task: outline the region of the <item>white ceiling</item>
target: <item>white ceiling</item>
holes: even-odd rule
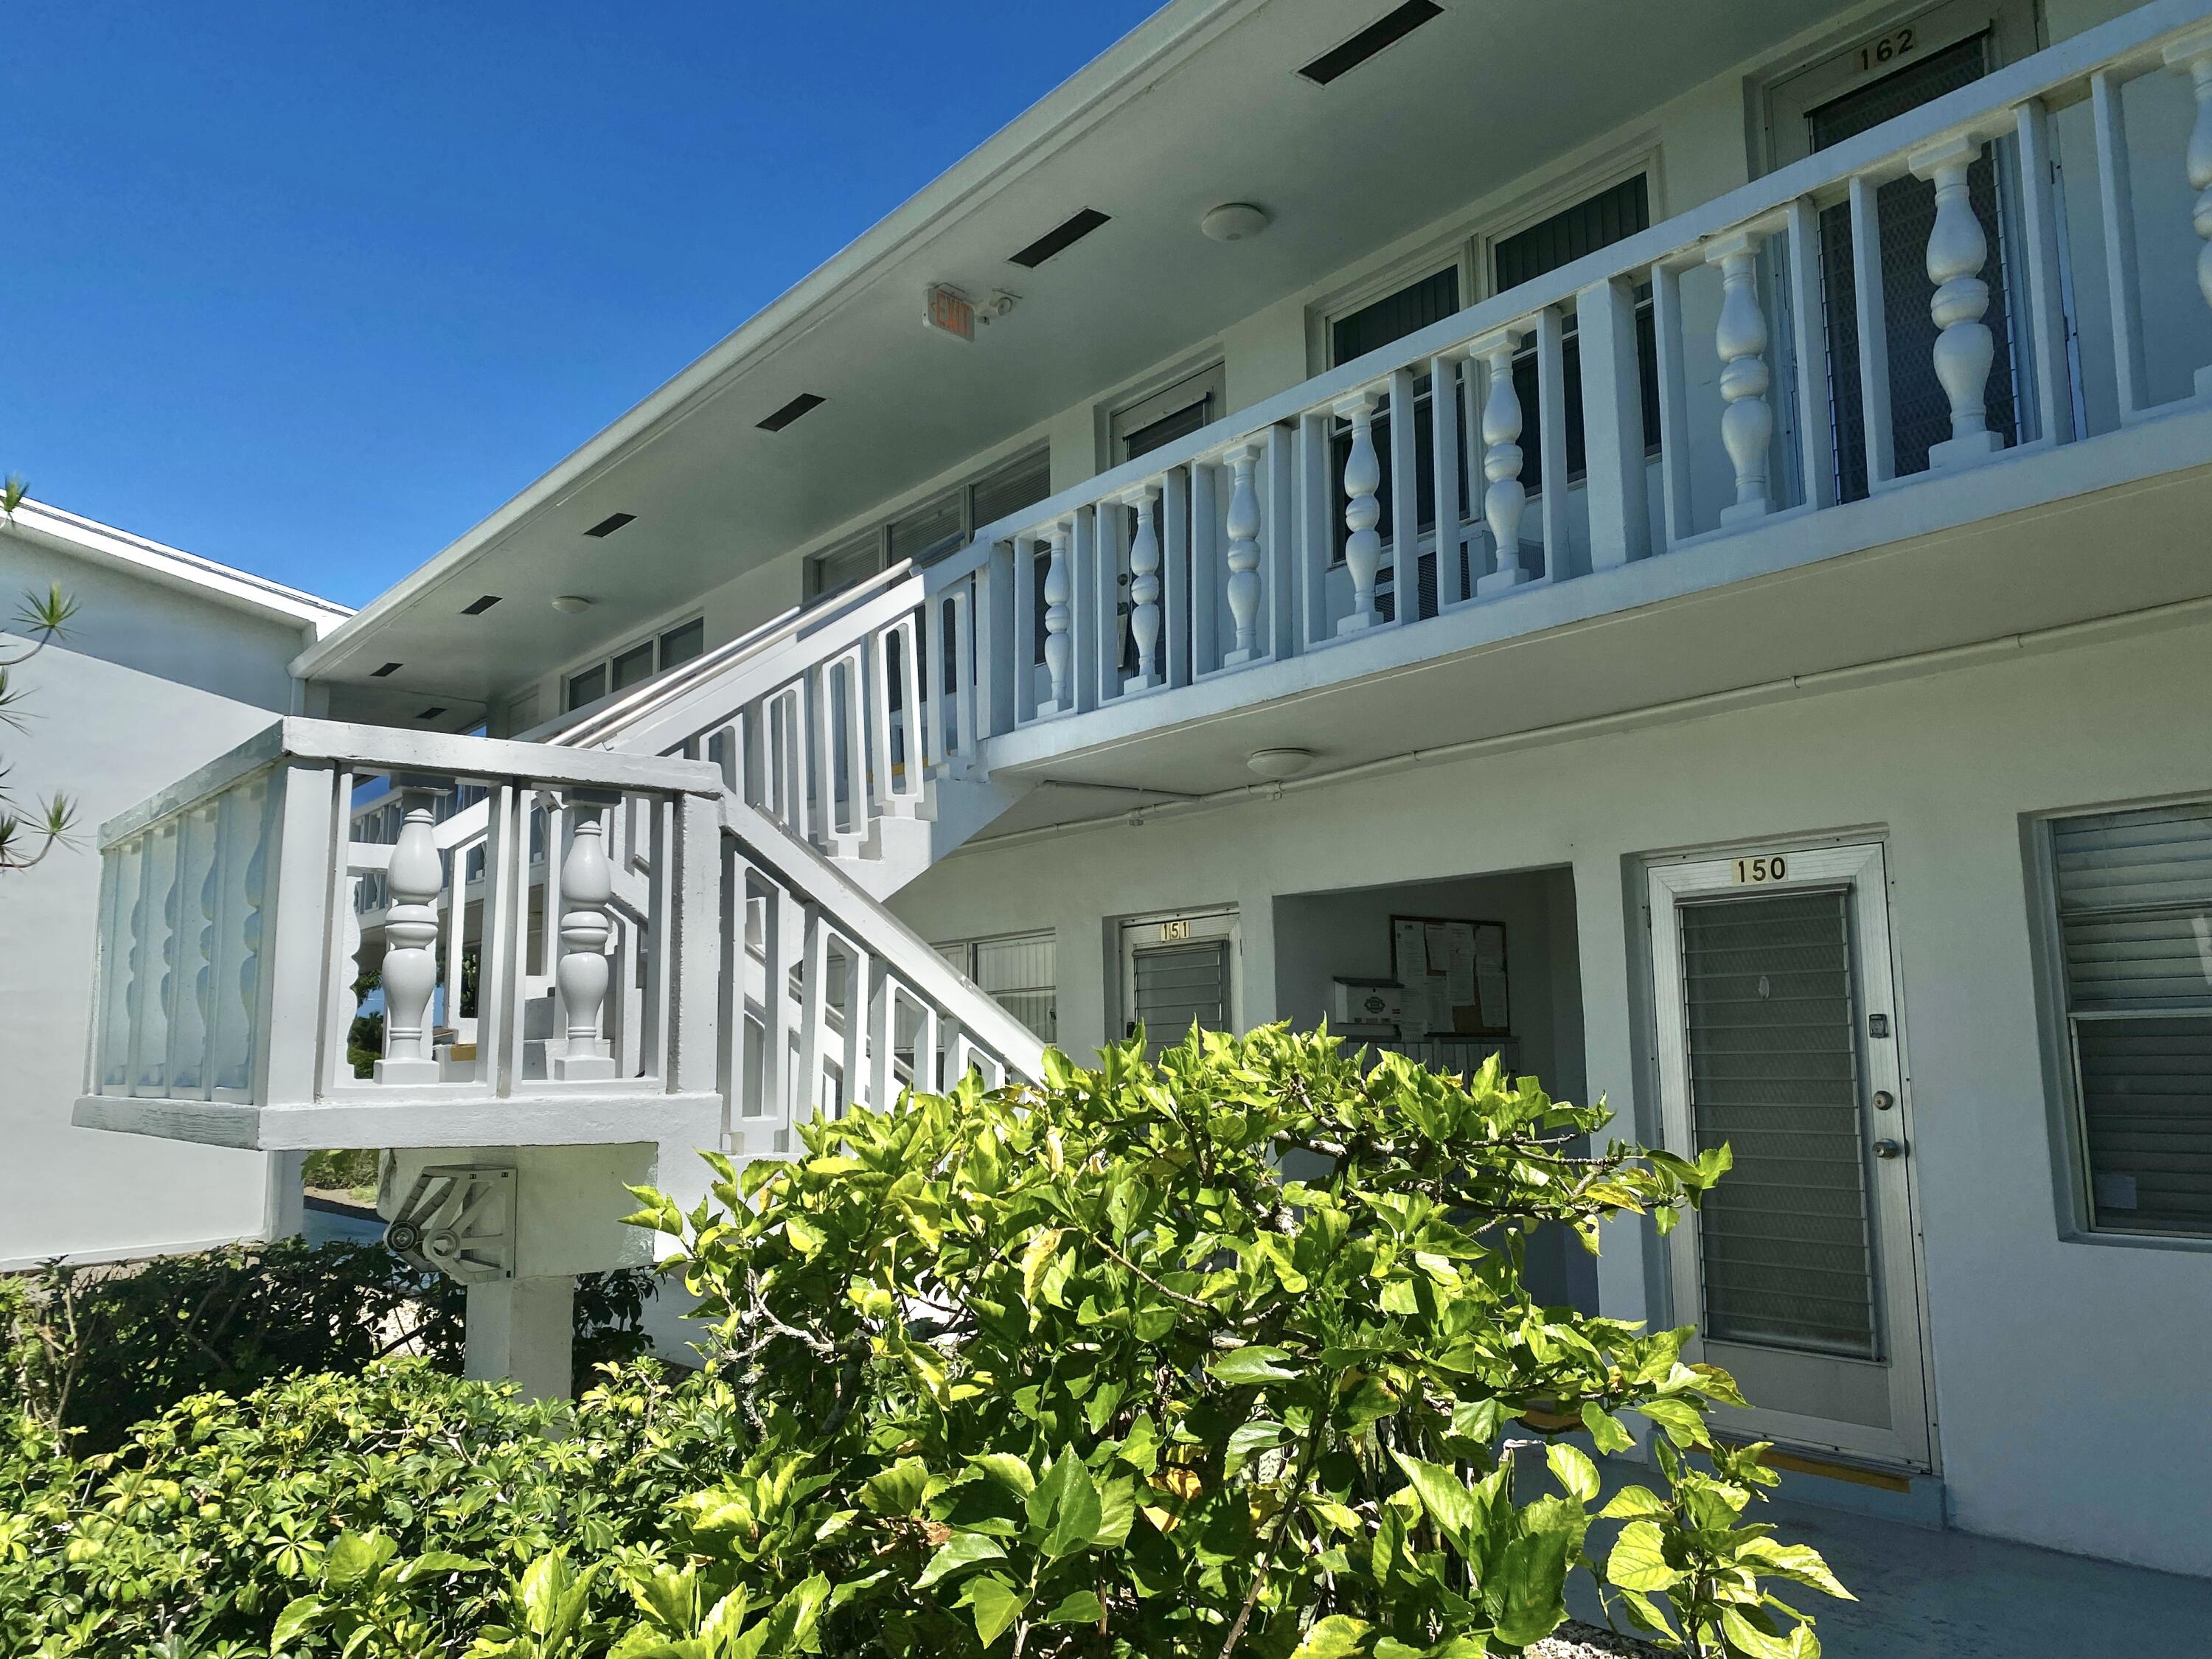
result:
[[[310,671],[333,684],[334,713],[410,722],[427,703],[447,703],[447,726],[474,718],[480,701],[797,546],[1136,374],[1717,74],[1838,8],[1822,0],[1447,0],[1445,15],[1324,88],[1297,77],[1295,69],[1389,8],[1386,0],[1189,0],[1162,15],[1243,14],[1212,38],[1104,102],[1094,89],[1125,79],[1133,37],[1046,101],[1069,112],[1055,147],[1011,128],[1022,152],[994,167],[1001,137],[955,170],[996,175],[899,243],[891,221],[839,259],[885,243],[873,265],[783,326],[772,341],[604,459],[573,459],[503,511],[335,638]],[[965,347],[920,326],[922,289],[937,281],[1022,295],[1018,309]],[[1111,215],[1111,222],[1034,271],[1006,257],[1085,205]],[[1273,222],[1256,240],[1217,245],[1196,228],[1204,210],[1231,199],[1261,204]],[[760,432],[756,422],[802,391],[828,401],[781,434]],[[559,592],[592,594],[599,603],[581,617],[561,617],[546,602]],[[637,520],[605,541],[580,532],[617,510]],[[477,618],[458,613],[488,592],[505,601]],[[371,682],[372,670],[396,659],[398,673]]]

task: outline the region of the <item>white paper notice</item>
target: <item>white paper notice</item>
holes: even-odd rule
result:
[[[1455,1008],[1477,1002],[1475,929],[1455,927],[1451,930],[1446,968],[1448,1001]]]

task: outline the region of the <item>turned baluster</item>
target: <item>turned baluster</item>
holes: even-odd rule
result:
[[[601,1035],[601,1019],[611,980],[606,947],[613,928],[608,908],[612,896],[612,871],[605,851],[604,813],[619,797],[574,790],[563,798],[570,826],[569,844],[559,875],[561,955],[554,975],[565,1018],[566,1049],[550,1060],[550,1076],[560,1080],[605,1079],[617,1075],[611,1044]]]
[[[1057,714],[1073,707],[1069,675],[1073,643],[1069,635],[1073,621],[1072,522],[1063,520],[1054,527],[1044,584],[1044,654],[1051,690],[1050,702],[1040,713]]]
[[[1525,454],[1518,441],[1524,427],[1524,412],[1514,383],[1514,363],[1522,331],[1518,326],[1510,326],[1478,339],[1470,348],[1471,357],[1486,363],[1486,393],[1480,422],[1484,474],[1488,482],[1482,513],[1492,538],[1495,561],[1493,570],[1478,578],[1474,591],[1481,596],[1509,590],[1532,579],[1532,574],[1522,562],[1520,527],[1526,507],[1527,490],[1521,478]]]
[[[1261,512],[1255,481],[1255,471],[1260,451],[1257,445],[1247,445],[1230,453],[1234,483],[1225,522],[1229,540],[1225,557],[1228,571],[1226,593],[1234,627],[1234,647],[1222,658],[1224,667],[1251,662],[1261,655],[1256,645],[1256,626],[1261,594],[1261,580],[1259,576]],[[1369,586],[1371,589],[1374,560],[1370,562]]]
[[[443,871],[436,842],[434,803],[443,787],[408,784],[400,787],[402,821],[386,872],[387,902],[382,983],[386,1000],[384,1056],[374,1064],[374,1077],[379,1084],[434,1083],[440,1072],[433,1050],[429,1011],[437,981],[438,900],[443,886]]]
[[[1771,338],[1757,289],[1757,238],[1749,232],[1738,232],[1719,239],[1706,248],[1706,262],[1722,269],[1723,299],[1715,338],[1721,363],[1720,390],[1725,401],[1721,438],[1735,469],[1736,500],[1719,515],[1723,525],[1760,517],[1770,512],[1769,456],[1774,420],[1767,396],[1772,376],[1764,356]]]
[[[1990,288],[1979,275],[1987,256],[1987,239],[1969,197],[1968,172],[1981,148],[1972,137],[1957,137],[1917,152],[1910,159],[1912,173],[1935,184],[1936,215],[1926,252],[1925,270],[1934,287],[1929,313],[1940,332],[1933,349],[1935,371],[1948,398],[1953,436],[1929,450],[1930,468],[1954,466],[1985,458],[2003,447],[2003,438],[1988,426],[1985,395],[1994,356],[1994,337],[1983,319],[1990,303]]]
[[[2188,73],[2192,82],[2197,112],[2185,154],[2185,173],[2191,188],[2197,191],[2191,215],[2194,231],[2203,242],[2197,259],[2197,281],[2206,304],[2212,307],[2212,31],[2198,31],[2172,43],[2165,50],[2164,61],[2168,67]],[[2196,370],[2195,390],[2198,397],[2212,398],[2212,365]]]
[[[1378,398],[1371,392],[1363,392],[1336,404],[1335,415],[1352,422],[1352,443],[1342,480],[1346,496],[1345,521],[1348,532],[1343,557],[1353,585],[1352,612],[1338,623],[1336,632],[1342,636],[1376,626],[1381,621],[1374,603],[1374,584],[1381,557],[1380,504],[1376,495],[1382,477],[1371,428]]]
[[[1130,629],[1136,650],[1136,669],[1133,684],[1140,689],[1150,689],[1161,684],[1157,649],[1163,628],[1161,566],[1161,549],[1154,521],[1163,489],[1158,483],[1144,486],[1133,501],[1138,518],[1130,551],[1132,614]]]

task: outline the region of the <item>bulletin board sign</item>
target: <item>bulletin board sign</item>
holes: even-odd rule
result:
[[[1511,1036],[1504,925],[1491,921],[1405,915],[1391,916],[1393,975],[1404,991],[1404,1030],[1415,1035],[1448,1034],[1492,1037]]]

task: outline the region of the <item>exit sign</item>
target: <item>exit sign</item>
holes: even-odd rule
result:
[[[927,289],[925,323],[930,328],[972,343],[975,331],[975,312],[972,302],[957,289],[942,285],[933,285]]]

